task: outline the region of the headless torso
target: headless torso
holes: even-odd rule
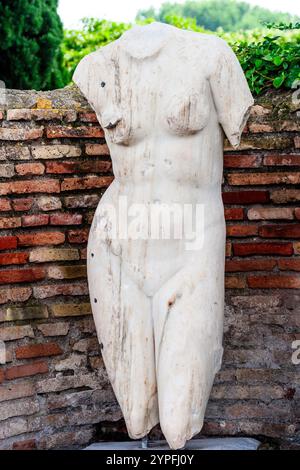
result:
[[[85,57],[75,71],[74,80],[96,112],[110,149],[115,179],[102,198],[96,211],[88,242],[88,278],[93,314],[105,365],[125,419],[129,434],[133,438],[142,438],[159,422],[169,445],[175,449],[183,447],[185,443],[201,430],[206,407],[215,374],[221,366],[224,299],[224,272],[225,228],[221,189],[223,162],[223,129],[233,146],[237,146],[253,100],[239,63],[225,42],[213,36],[180,30],[165,24],[153,23],[127,31],[120,39]],[[125,198],[127,205],[140,204],[147,206],[158,203],[196,206],[200,204],[203,209],[203,243],[188,250],[183,239],[134,239],[112,238],[108,228],[112,221],[108,219],[100,230],[98,222],[104,204],[110,204],[118,210],[121,197]]]

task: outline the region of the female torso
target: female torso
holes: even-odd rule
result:
[[[202,41],[197,37],[194,54],[187,53],[190,43],[183,35],[173,40],[168,39],[162,50],[150,51],[150,55],[142,58],[131,56],[130,46],[124,50],[124,46],[112,52],[109,60],[104,60],[99,91],[103,103],[98,117],[105,130],[106,139],[110,149],[115,179],[102,198],[96,216],[105,204],[112,204],[118,211],[120,197],[126,197],[127,208],[134,204],[164,204],[190,205],[195,216],[197,204],[202,206],[202,245],[194,249],[186,249],[186,240],[176,239],[172,236],[168,239],[128,239],[112,241],[111,252],[122,256],[123,267],[128,273],[148,295],[152,295],[176,272],[188,263],[208,256],[224,256],[224,220],[220,189],[222,178],[222,132],[219,126],[208,80],[210,69],[210,58],[206,59],[207,67],[199,69],[199,61],[203,62],[207,54],[206,35],[201,35]],[[219,237],[215,240],[213,234],[217,230]],[[220,253],[215,244],[221,245]]]
[[[212,36],[182,30],[158,23],[132,29],[118,40],[83,59],[78,66],[74,78],[96,112],[110,150],[115,179],[103,196],[95,214],[88,242],[88,279],[93,314],[106,368],[123,413],[130,436],[136,438],[144,436],[158,421],[171,447],[176,449],[200,431],[215,373],[219,370],[222,356],[222,333],[224,302],[225,223],[221,197],[223,138],[220,123],[232,144],[237,146],[249,108],[253,101],[241,68],[231,49],[221,40]],[[170,236],[153,239],[148,227],[148,237],[133,236],[127,232],[115,236],[116,213],[129,222],[131,207],[172,207],[188,207],[196,218],[195,239],[174,235],[179,223],[177,219],[171,223]]]

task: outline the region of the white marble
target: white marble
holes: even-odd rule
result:
[[[74,74],[74,80],[95,111],[104,131],[111,154],[115,179],[103,196],[96,211],[88,242],[88,280],[93,314],[106,368],[124,416],[130,437],[136,439],[145,435],[159,422],[170,447],[177,450],[201,430],[206,407],[215,375],[221,366],[224,299],[225,220],[221,194],[223,159],[223,130],[233,146],[237,147],[253,100],[242,70],[231,48],[221,39],[215,36],[180,30],[170,25],[155,23],[145,26],[137,26],[123,34],[121,38],[82,59]],[[110,229],[114,217],[107,215],[99,221],[106,203],[120,210],[120,195],[129,204],[187,204],[204,207],[204,236],[202,245],[188,251],[185,239],[114,239]]]

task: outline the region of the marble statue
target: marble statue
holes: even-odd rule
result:
[[[113,164],[114,180],[101,199],[95,214],[88,241],[88,279],[93,315],[106,369],[124,416],[130,438],[142,438],[159,422],[171,449],[178,449],[202,429],[205,411],[215,375],[221,366],[224,298],[225,221],[221,193],[223,158],[223,130],[234,149],[238,146],[253,100],[239,62],[225,41],[215,36],[182,30],[169,25],[156,22],[148,25],[132,27],[117,40],[86,56],[78,63],[73,79],[94,110],[105,133]],[[202,242],[188,247],[184,237],[125,236],[111,229],[117,221],[106,208],[111,207],[120,212],[124,200],[129,208],[132,204],[147,208],[152,205],[202,207]],[[144,219],[140,219],[139,229],[143,232]],[[177,221],[171,221],[171,228],[176,229]]]

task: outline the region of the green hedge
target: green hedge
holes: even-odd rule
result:
[[[69,78],[64,75],[63,60],[60,46],[63,38],[63,26],[57,12],[58,0],[0,0],[0,80],[5,82],[6,87],[10,88],[31,89],[45,89],[62,87]]]
[[[207,31],[197,25],[194,18],[184,18],[174,15],[169,15],[164,19],[169,23],[181,28],[211,34],[217,34],[228,42],[235,52],[242,66],[248,81],[250,88],[254,95],[258,95],[271,88],[291,88],[296,80],[300,80],[300,25],[268,24],[263,28],[250,31],[228,33],[219,28],[216,32]],[[131,28],[133,24],[119,23],[94,19],[83,19],[82,30],[66,30],[64,34],[63,46],[64,66],[67,72],[67,78],[66,82],[70,82],[76,65],[85,55],[118,38],[125,31]],[[154,20],[150,18],[142,23],[149,23]]]

